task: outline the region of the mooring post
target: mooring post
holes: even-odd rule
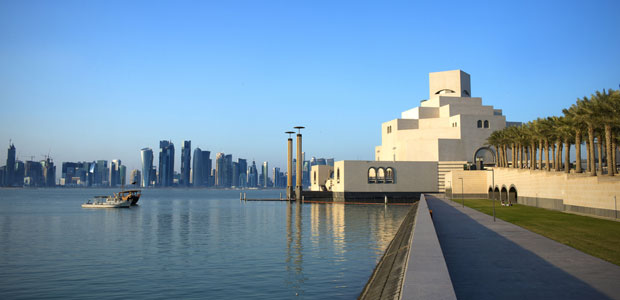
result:
[[[387,205],[388,203],[388,198],[386,194],[384,197],[384,205]]]

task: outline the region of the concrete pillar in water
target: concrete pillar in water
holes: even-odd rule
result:
[[[292,173],[292,168],[293,146],[293,141],[291,135],[295,132],[289,131],[285,132],[290,135],[289,136],[287,143],[287,183],[286,194],[287,200],[293,199],[294,197],[294,191],[292,179],[293,174]]]
[[[298,130],[297,139],[297,143],[296,174],[296,181],[295,192],[296,196],[295,199],[299,201],[302,197],[302,189],[303,191],[302,182],[302,168],[303,164],[302,157],[302,136],[300,132],[304,127],[298,126],[294,128]]]

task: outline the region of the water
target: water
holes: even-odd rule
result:
[[[95,194],[110,194],[115,190],[71,189],[0,189],[0,299],[46,298],[113,299],[141,298],[158,299],[182,298],[219,299],[353,299],[358,296],[408,210],[408,206],[306,204],[280,202],[240,202],[238,191],[188,190],[175,189],[165,190],[152,189],[144,191],[138,206],[127,209],[83,209],[80,204]],[[280,191],[250,191],[248,197],[279,197]]]

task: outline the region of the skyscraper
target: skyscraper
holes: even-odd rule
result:
[[[120,179],[120,174],[121,160],[112,160],[109,170],[109,186],[113,187],[117,186],[121,184]]]
[[[231,186],[234,187],[239,187],[239,166],[238,162],[232,162],[232,179]]]
[[[140,185],[141,181],[141,174],[140,170],[136,169],[133,169],[131,173],[131,177],[130,184],[135,186]]]
[[[144,148],[141,150],[142,172],[142,181],[141,186],[144,187],[149,187],[153,178],[151,178],[151,170],[153,166],[153,153],[152,149],[148,148]]]
[[[121,186],[127,185],[126,184],[126,166],[122,165],[120,165],[119,172],[119,182]]]
[[[200,148],[196,148],[193,153],[193,157],[192,180],[192,186],[196,187],[203,186],[204,181],[203,176],[203,164],[202,151]]]
[[[220,152],[216,154],[216,166],[215,170],[216,172],[215,185],[218,187],[224,187],[225,181],[225,154]]]
[[[267,188],[269,187],[268,182],[269,184],[269,179],[268,172],[269,174],[268,167],[268,163],[269,162],[265,161],[262,166],[262,170],[261,172],[263,176],[262,177],[263,181],[261,184],[263,188]]]
[[[164,187],[168,187],[173,185],[174,172],[174,144],[170,141],[160,141],[159,164],[158,184]]]
[[[11,142],[8,149],[4,181],[4,185],[9,186],[13,186],[15,183],[15,167],[16,151],[15,147]]]
[[[210,151],[202,151],[202,171],[203,185],[206,186],[210,186],[214,185],[213,181],[212,172],[212,161],[210,157]]]
[[[233,173],[232,168],[233,158],[231,154],[229,154],[225,156],[225,187],[231,187],[232,183],[232,175]]]
[[[181,172],[180,185],[187,186],[191,185],[190,184],[190,169],[191,163],[190,165],[191,155],[191,141],[184,141],[183,143],[181,157]]]
[[[41,161],[40,163],[42,167],[42,174],[43,172],[42,180],[43,178],[42,186],[49,187],[53,187],[57,184],[56,183],[55,179],[56,169],[52,160],[48,157],[46,159]]]
[[[248,169],[248,177],[247,182],[249,187],[257,187],[258,183],[258,173],[255,161],[253,161],[251,166]]]

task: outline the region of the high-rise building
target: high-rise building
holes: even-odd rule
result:
[[[35,187],[43,186],[43,170],[41,162],[31,161],[25,161],[25,171],[24,186]]]
[[[216,166],[215,170],[216,174],[215,185],[218,187],[225,187],[225,163],[226,161],[225,154],[220,152],[216,154]]]
[[[225,156],[225,187],[231,187],[232,183],[232,173],[233,175],[232,168],[233,158],[231,154],[229,154]]]
[[[192,180],[192,186],[196,187],[203,186],[204,182],[203,175],[203,160],[202,156],[203,152],[200,148],[196,148],[193,153],[193,157]]]
[[[121,178],[120,174],[121,160],[112,160],[109,170],[109,186],[113,187],[117,186],[121,184]]]
[[[24,162],[17,160],[15,164],[15,172],[14,181],[13,181],[15,186],[23,186],[25,170],[25,167]]]
[[[183,143],[181,157],[181,170],[180,185],[187,186],[191,185],[190,184],[190,175],[191,163],[190,165],[191,157],[191,141],[184,141]]]
[[[268,163],[266,160],[262,165],[262,169],[261,171],[263,183],[262,181],[261,186],[264,188],[268,188],[269,186],[268,181],[269,183],[268,175],[269,171],[268,170]]]
[[[52,160],[48,157],[46,159],[41,161],[40,163],[42,167],[42,175],[43,179],[42,186],[48,187],[52,187],[56,186],[55,173],[56,175],[56,169]]]
[[[248,177],[247,181],[248,187],[257,187],[258,185],[258,173],[255,161],[253,161],[251,166],[249,167],[248,168]]]
[[[144,187],[148,187],[151,185],[151,181],[154,179],[151,175],[151,170],[153,167],[153,153],[152,149],[148,148],[141,149],[142,172],[143,176],[142,177],[142,181],[141,186]]]
[[[126,184],[126,166],[122,165],[120,165],[119,172],[119,178],[120,176],[119,182],[121,186],[125,186]]]
[[[273,170],[272,181],[273,179],[273,187],[276,188],[280,188],[281,186],[281,175],[280,168],[278,167],[274,167]]]
[[[131,173],[131,177],[130,184],[136,186],[140,185],[141,183],[141,174],[140,170],[136,169],[133,169]]]
[[[202,171],[203,185],[206,186],[213,186],[214,184],[214,178],[212,175],[212,161],[210,157],[210,151],[202,151]]]
[[[160,141],[159,164],[158,184],[164,187],[168,187],[173,185],[174,173],[174,144],[170,141]]]
[[[232,162],[232,179],[231,186],[234,187],[239,187],[239,166],[238,162]]]
[[[16,151],[15,147],[11,142],[8,149],[7,157],[5,173],[4,180],[3,184],[7,186],[13,186],[15,183],[14,176],[15,178],[15,169]]]
[[[109,185],[108,176],[109,176],[109,172],[107,164],[107,160],[98,160],[96,163],[94,183],[94,185],[99,186],[105,186]]]

